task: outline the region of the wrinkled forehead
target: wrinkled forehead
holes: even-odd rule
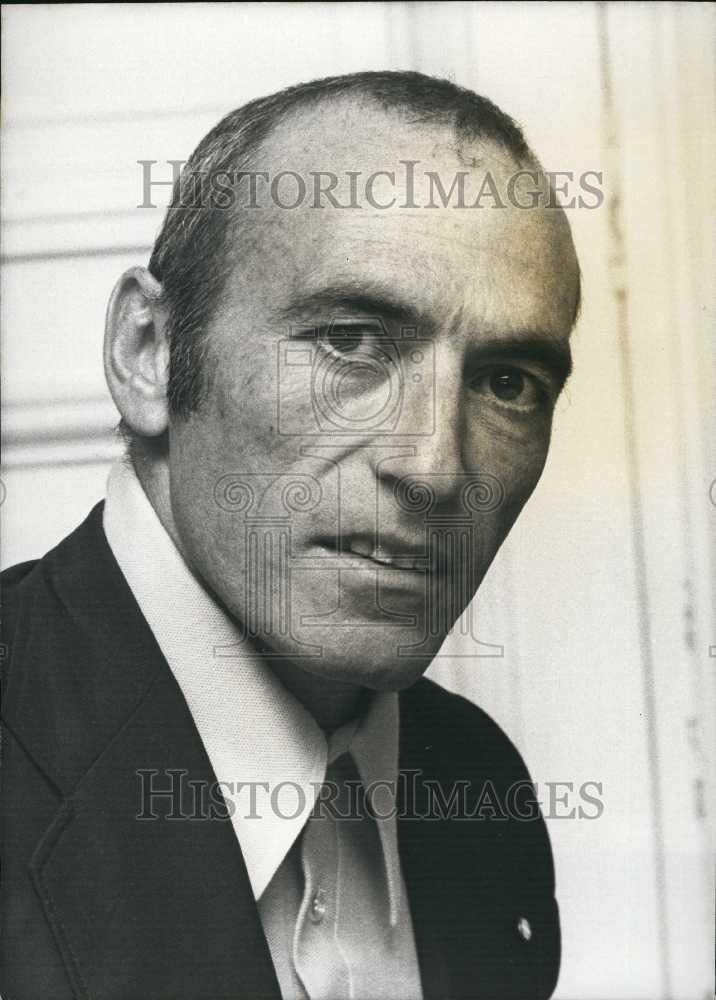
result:
[[[562,210],[548,207],[548,184],[535,163],[518,163],[504,147],[492,140],[460,136],[450,123],[420,122],[408,112],[385,111],[372,101],[341,100],[317,105],[290,115],[274,129],[254,158],[256,171],[263,172],[257,206],[238,210],[236,221],[243,249],[239,280],[249,282],[255,295],[267,278],[272,284],[271,295],[297,295],[310,288],[342,282],[389,283],[401,299],[412,302],[417,312],[465,313],[479,323],[523,326],[537,321],[558,331],[571,325],[577,293],[578,271],[569,226]],[[538,205],[529,192],[540,192]]]

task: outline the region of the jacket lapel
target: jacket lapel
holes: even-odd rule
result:
[[[142,984],[142,997],[203,998],[227,997],[278,998],[280,993],[238,843],[220,798],[212,802],[208,792],[216,779],[182,695],[105,541],[99,505],[81,527],[40,564],[44,580],[35,579],[32,604],[21,612],[44,626],[32,630],[17,623],[22,645],[12,651],[24,661],[11,675],[22,680],[6,692],[5,711],[8,723],[60,796],[57,813],[34,853],[30,872],[66,967],[74,996],[89,1000],[126,1000]]]
[[[554,897],[554,875],[548,838],[541,815],[523,823],[508,816],[511,789],[529,784],[529,776],[519,755],[501,730],[481,710],[425,679],[401,694],[399,833],[401,862],[411,908],[425,1000],[496,1000],[546,1000],[554,990],[559,964],[559,922]],[[532,931],[528,938],[520,932],[526,919]]]
[[[433,776],[435,763],[432,757],[432,747],[423,740],[414,738],[416,734],[412,727],[414,700],[410,692],[402,692],[400,702],[400,776],[398,790],[398,835],[401,866],[410,906],[424,1000],[443,1000],[454,995],[450,992],[450,950],[445,939],[445,916],[440,894],[444,888],[440,876],[440,852],[448,848],[435,823],[426,822],[416,817],[427,813],[424,791],[426,778]]]

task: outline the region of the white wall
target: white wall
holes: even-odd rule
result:
[[[584,310],[574,341],[575,374],[558,414],[554,445],[544,478],[498,558],[478,599],[479,637],[504,647],[503,657],[475,656],[485,650],[460,637],[448,642],[432,673],[486,707],[516,739],[538,783],[602,781],[604,812],[598,820],[550,819],[563,921],[564,959],[557,997],[701,1000],[712,992],[711,755],[716,643],[712,579],[716,501],[714,449],[713,261],[713,7],[695,4],[343,4],[14,5],[3,10],[3,278],[4,448],[3,565],[39,555],[75,525],[102,493],[108,463],[119,448],[111,433],[116,416],[104,388],[100,358],[104,307],[115,277],[129,264],[145,262],[162,213],[136,207],[142,199],[137,159],[184,159],[207,128],[232,106],[300,79],[367,68],[414,68],[451,77],[490,96],[522,123],[548,169],[604,171],[605,204],[571,216],[584,276]]]

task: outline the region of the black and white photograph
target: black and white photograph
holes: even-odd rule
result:
[[[699,2],[328,2],[2,4],[1,285],[0,998],[6,1000],[707,1000],[714,995],[716,556],[716,199],[716,7]]]

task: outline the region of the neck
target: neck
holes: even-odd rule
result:
[[[312,674],[288,660],[273,658],[264,661],[289,691],[311,714],[322,729],[330,733],[365,710],[366,700],[369,695],[367,689]],[[143,448],[130,451],[130,458],[137,477],[162,524],[190,569],[192,567],[178,532],[171,509],[169,468],[163,449],[149,451]],[[219,602],[230,617],[235,618],[213,591],[211,596]],[[260,649],[256,649],[256,658],[262,658]],[[198,577],[204,588],[205,583]]]
[[[328,734],[364,712],[370,693],[367,689],[352,685],[330,680],[307,672],[290,661],[278,660],[270,663],[273,672],[290,692],[311,714],[322,729]]]

